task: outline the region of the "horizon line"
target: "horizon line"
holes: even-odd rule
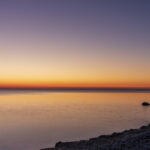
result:
[[[45,87],[46,88],[42,87],[0,87],[0,90],[27,90],[25,91],[29,90],[46,91],[150,91],[150,88],[144,87],[140,88],[142,87],[47,87],[49,88]]]

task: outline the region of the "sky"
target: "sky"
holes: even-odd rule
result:
[[[0,81],[0,87],[150,87],[150,18],[150,0],[65,0],[1,0],[0,3]]]

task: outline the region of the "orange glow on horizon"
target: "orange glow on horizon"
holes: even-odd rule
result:
[[[57,83],[44,83],[36,82],[38,83],[30,82],[32,83],[26,82],[27,83],[22,82],[18,83],[6,83],[2,82],[4,83],[0,83],[0,88],[28,88],[26,89],[31,88],[35,88],[40,89],[40,88],[42,89],[46,88],[50,89],[65,88],[63,89],[68,88],[88,88],[86,89],[91,88],[115,88],[113,89],[118,88],[138,88],[136,89],[141,88],[141,89],[148,88],[146,89],[150,88],[150,83],[87,83],[89,82],[85,83],[81,82],[76,83],[72,82],[73,83],[66,83],[68,82],[64,83],[63,82]]]

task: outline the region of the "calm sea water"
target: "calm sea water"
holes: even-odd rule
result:
[[[87,93],[77,92],[38,92],[40,93],[32,92],[1,92],[0,95],[0,150],[39,150],[43,148],[54,146],[55,143],[59,141],[68,141],[86,139],[104,134],[109,134],[113,132],[123,131],[123,130],[131,128],[137,128],[141,126],[150,123],[150,107],[142,107],[141,104],[144,100],[150,102],[150,93],[131,93],[91,92]]]

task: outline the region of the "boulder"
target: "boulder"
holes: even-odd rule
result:
[[[146,102],[143,102],[142,105],[145,106],[149,106],[150,104],[150,103]]]

